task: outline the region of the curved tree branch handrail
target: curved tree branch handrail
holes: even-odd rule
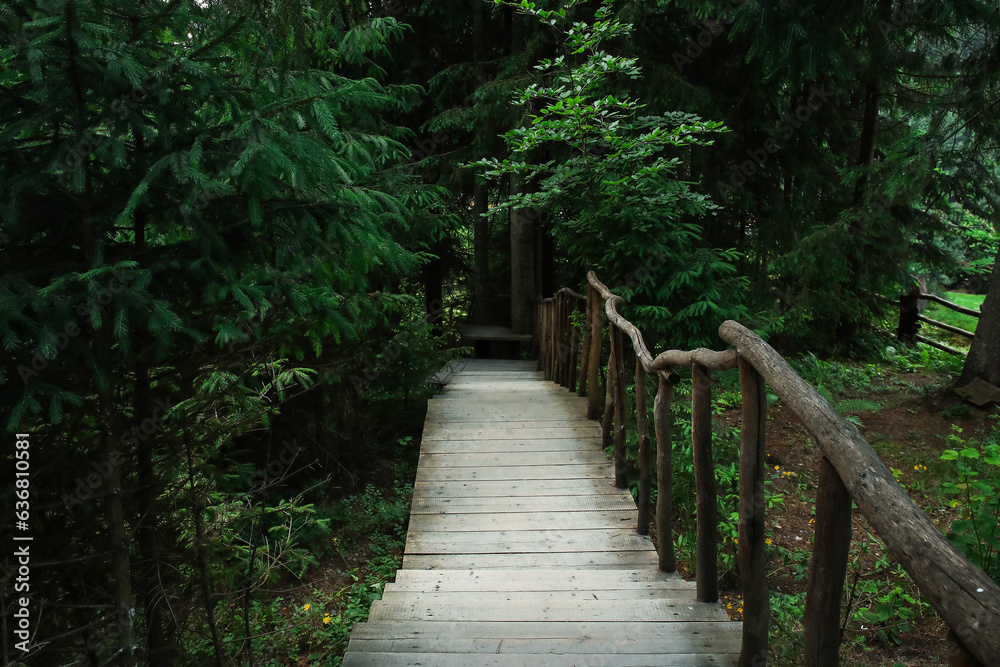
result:
[[[605,302],[605,311],[608,319],[631,338],[636,355],[640,358],[643,366],[647,373],[654,374],[671,371],[674,366],[689,366],[700,364],[710,370],[725,370],[735,368],[737,363],[737,357],[734,350],[716,351],[705,348],[700,348],[691,351],[671,350],[664,351],[654,358],[648,349],[639,330],[621,314],[620,310],[624,303],[624,299],[612,293],[596,276],[591,270],[587,275],[589,284],[598,292]]]
[[[587,297],[567,287],[562,287],[553,296],[544,298],[536,303],[549,303],[555,301],[560,294],[565,294],[571,297],[581,300],[586,301]]]
[[[783,402],[789,406],[814,438],[843,481],[853,500],[895,557],[964,645],[985,665],[994,664],[1000,653],[1000,586],[956,549],[902,488],[871,446],[852,424],[843,419],[815,389],[801,378],[778,353],[753,332],[734,321],[726,321],[719,328],[720,337],[735,347],[739,354],[753,365]]]
[[[637,327],[622,315],[625,299],[613,293],[590,271],[586,297],[565,288],[538,304],[539,367],[552,379],[572,391],[579,378],[578,394],[588,396],[587,417],[595,420],[602,413],[603,446],[614,448],[616,486],[627,487],[626,445],[627,423],[623,332],[628,334],[635,351],[635,382],[640,473],[637,532],[648,535],[652,447],[646,415],[647,374],[660,375],[653,408],[655,431],[659,568],[667,573],[676,569],[671,526],[671,408],[673,387],[680,378],[672,368],[686,366],[693,370],[691,433],[697,507],[696,571],[698,600],[712,602],[718,599],[716,492],[711,440],[711,370],[739,368],[742,399],[738,553],[745,603],[740,666],[764,665],[768,650],[769,595],[766,582],[765,469],[766,382],[809,430],[823,454],[816,498],[816,531],[806,599],[804,657],[808,667],[836,667],[841,639],[841,604],[851,539],[852,498],[891,552],[949,626],[949,653],[978,659],[983,667],[995,666],[1000,655],[1000,587],[955,548],[894,479],[893,475],[854,426],[848,423],[761,338],[733,320],[721,324],[718,334],[733,347],[727,350],[668,350],[653,357]],[[605,386],[601,387],[603,313],[607,320],[610,342]],[[582,329],[572,316],[585,297],[587,317]]]

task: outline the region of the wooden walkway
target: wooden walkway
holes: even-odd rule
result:
[[[601,450],[598,424],[585,419],[585,400],[543,379],[534,362],[473,360],[457,373],[442,395],[429,401],[403,566],[380,600],[373,604],[369,621],[355,626],[343,663],[344,667],[415,665],[454,667],[526,665],[532,667],[601,666],[736,667],[742,624],[730,621],[721,605],[696,602],[694,584],[657,572],[657,557],[650,539],[636,535],[636,509],[630,494],[613,486],[613,466]]]

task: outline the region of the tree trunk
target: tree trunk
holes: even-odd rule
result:
[[[473,223],[474,241],[474,286],[473,290],[474,298],[473,322],[477,324],[488,324],[490,319],[489,294],[488,288],[489,272],[489,229],[488,218],[481,216],[488,210],[488,193],[485,185],[478,183],[474,186],[474,219]]]
[[[424,266],[423,280],[425,289],[425,304],[427,315],[434,317],[431,321],[435,323],[433,329],[435,335],[440,335],[441,331],[440,322],[440,317],[443,307],[443,288],[444,274],[443,261],[444,243],[439,241],[431,249],[430,253],[436,256]]]
[[[150,667],[166,667],[173,663],[170,649],[163,632],[163,610],[161,604],[164,598],[161,592],[156,532],[158,516],[155,505],[157,489],[152,453],[153,439],[139,441],[137,457],[139,516],[138,521],[139,545],[141,562],[139,576],[139,582],[145,611],[146,627],[146,643],[145,662]],[[133,425],[141,428],[141,423],[150,410],[148,369],[142,361],[136,361],[136,380],[133,415]]]
[[[996,386],[1000,386],[1000,253],[998,253],[994,266],[988,292],[981,308],[981,315],[970,350],[957,385],[964,386],[971,382],[974,378],[978,377]]]
[[[535,243],[534,224],[526,209],[512,209],[510,215],[511,259],[511,329],[517,334],[529,334],[534,331],[535,271]],[[520,180],[515,176],[511,176],[510,196],[515,195],[521,191]]]

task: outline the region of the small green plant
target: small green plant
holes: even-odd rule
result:
[[[956,481],[942,481],[939,486],[943,494],[953,496],[950,506],[958,511],[958,515],[952,523],[948,536],[954,545],[996,581],[1000,581],[1000,494],[1000,433],[996,426],[983,442],[968,442],[961,437],[962,428],[952,425],[953,433],[949,435],[949,443],[954,448],[944,450],[941,459],[952,463]]]
[[[853,546],[849,565],[845,619],[843,628],[847,644],[867,649],[869,643],[873,640],[888,643],[900,644],[900,634],[910,630],[912,620],[929,609],[929,605],[920,599],[915,585],[899,564],[890,559],[884,544],[873,535],[868,534]]]

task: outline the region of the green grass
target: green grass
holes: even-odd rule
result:
[[[929,318],[967,330],[974,333],[978,322],[977,318],[954,311],[934,302],[928,302],[924,315]],[[971,341],[966,337],[951,333],[924,323],[921,333],[941,342],[965,349],[969,347]],[[943,297],[961,306],[974,309],[980,309],[986,295],[967,294],[954,292],[946,292]]]

